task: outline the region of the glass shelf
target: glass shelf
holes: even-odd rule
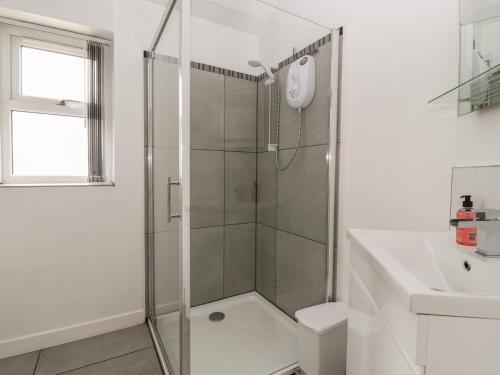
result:
[[[498,64],[484,72],[468,80],[438,96],[429,101],[428,103],[445,104],[451,101],[458,101],[458,103],[468,103],[477,108],[481,108],[500,103],[500,64]]]

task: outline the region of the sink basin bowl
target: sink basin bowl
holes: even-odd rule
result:
[[[457,245],[453,233],[436,233],[363,230],[348,230],[348,237],[350,245],[349,300],[348,349],[347,370],[349,375],[381,374],[386,375],[467,375],[471,374],[496,375],[500,374],[500,357],[498,353],[500,346],[500,259],[486,258],[476,254],[474,248]]]
[[[500,319],[500,258],[486,258],[475,253],[475,248],[458,245],[454,240],[454,234],[442,232],[433,233],[360,230],[350,230],[348,236],[351,242],[356,244],[359,252],[398,292],[407,303],[410,311],[420,314],[442,315]]]

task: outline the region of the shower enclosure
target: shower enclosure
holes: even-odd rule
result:
[[[303,308],[335,299],[335,237],[338,118],[341,30],[330,29],[258,0],[170,0],[166,6],[164,16],[150,50],[145,53],[146,125],[145,129],[147,289],[148,322],[164,372],[172,375],[231,374],[293,374],[297,369],[297,353],[295,312]],[[308,72],[314,83],[314,98],[299,110],[289,104],[303,77],[289,72],[312,64],[314,69]]]

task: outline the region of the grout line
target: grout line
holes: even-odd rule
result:
[[[225,152],[225,150],[223,149],[212,149],[196,148],[191,148],[190,151],[198,151],[215,152]]]
[[[289,317],[295,321],[297,321],[297,320],[293,314],[293,316],[291,315],[278,305],[276,300],[274,302],[265,296],[265,295],[258,291],[256,291],[258,294],[280,311],[285,314]],[[275,298],[276,299],[276,295]]]
[[[307,145],[299,146],[299,149],[309,148],[323,146],[329,146],[329,143],[325,143],[323,144],[319,144]],[[282,151],[293,150],[296,148],[294,147],[283,147],[278,150]],[[271,152],[275,152],[273,151],[269,151],[266,150],[262,151],[258,151],[257,153],[261,154]]]
[[[265,224],[260,222],[256,223],[259,224],[269,228],[273,229],[277,231],[280,231],[287,234],[317,243],[322,245],[327,246],[327,244],[310,238],[300,235],[287,231],[282,229]]]
[[[202,229],[215,228],[219,228],[227,226],[234,226],[252,224],[256,224],[256,222],[250,221],[250,222],[232,223],[228,223],[220,225],[207,226],[201,227],[190,228],[191,230]]]
[[[220,298],[206,302],[199,304],[191,306],[191,308],[193,308],[202,306],[216,302],[222,301],[227,299],[247,294],[253,292],[258,292],[254,290],[249,290],[244,292],[243,292],[232,295],[225,297]],[[171,341],[173,341],[172,339]]]
[[[39,349],[37,358],[33,372],[33,375],[35,375],[37,368],[40,358],[42,350],[40,350]]]
[[[225,151],[225,152],[232,153],[243,153],[252,154],[256,154],[256,151],[252,151],[238,150],[234,150],[228,149],[226,150]]]
[[[227,149],[226,150],[222,149],[213,149],[195,148],[191,148],[191,151],[205,151],[220,152],[237,153],[241,153],[254,154],[257,152],[255,151],[235,150]]]
[[[227,192],[226,185],[227,181],[226,176],[227,169],[226,168],[226,141],[227,137],[226,130],[226,106],[227,84],[227,79],[225,75],[224,77],[223,83],[224,87],[223,108],[224,137],[223,140],[224,153],[223,156],[223,180],[223,195],[224,199],[223,204],[223,222],[224,224],[222,232],[223,232],[222,245],[222,297],[225,297],[225,283],[226,263],[225,265],[226,257],[226,200],[226,196]]]
[[[278,144],[278,148],[275,152],[273,163],[274,165],[274,218],[277,223],[278,217],[278,179],[279,175],[278,166],[279,138],[277,135],[279,131],[279,127],[278,122],[282,120],[277,118],[275,126],[278,130],[275,129],[275,138],[274,143]],[[277,234],[275,230],[274,235],[274,261],[275,265],[274,270],[274,305],[278,308],[278,298],[277,287],[278,283],[277,274],[278,268],[277,245]],[[269,110],[270,124],[274,122],[272,107],[272,89],[271,92],[271,107]],[[279,106],[278,100],[278,96],[276,93],[276,98],[277,106]],[[276,118],[277,116],[277,109],[276,111]]]
[[[256,137],[255,150],[255,163],[254,188],[254,197],[255,201],[254,208],[254,260],[254,281],[253,285],[254,291],[257,291],[257,268],[258,264],[257,259],[257,239],[258,241],[257,232],[257,213],[259,198],[258,171],[258,157],[259,131],[259,84],[260,83],[256,82],[256,97],[255,114],[256,112],[255,121],[255,133]]]
[[[300,370],[299,366],[298,361],[295,362],[287,366],[281,368],[267,375],[273,375],[278,373],[284,370],[288,369],[287,372],[288,374],[295,375],[301,375],[296,371]],[[288,372],[289,371],[294,371],[292,372]],[[292,367],[292,369],[289,368]]]
[[[58,375],[65,374],[85,368],[100,364],[106,362],[116,359],[124,357],[129,355],[132,354],[149,349],[153,346],[151,345],[146,347],[139,349],[110,358],[103,360],[90,364],[78,367],[70,370],[57,373],[54,375]]]

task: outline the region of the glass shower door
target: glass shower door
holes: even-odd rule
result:
[[[189,58],[184,56],[186,49],[181,48],[180,28],[182,24],[183,7],[187,1],[173,1],[167,10],[151,49],[146,55],[147,123],[146,139],[147,183],[147,197],[148,301],[148,322],[165,372],[172,375],[189,374],[189,249],[190,245],[189,188],[189,151],[190,147],[189,140],[189,100]],[[187,60],[187,70],[183,65]]]
[[[336,84],[332,78],[339,70],[331,61],[339,45],[339,34],[327,28],[256,0],[169,0],[164,19],[148,56],[149,125],[147,150],[148,176],[149,300],[150,327],[166,373],[175,375],[226,374],[253,375],[290,374],[297,369],[297,325],[293,319],[297,310],[321,303],[333,297],[334,261],[333,241],[335,164],[336,128]],[[291,64],[304,59],[316,61],[314,99],[298,118],[298,110],[288,105],[285,97],[287,77]],[[278,168],[276,160],[291,160],[295,151],[297,157],[288,169]],[[273,71],[268,77],[255,61]],[[304,132],[297,146],[297,134]],[[266,84],[272,74],[274,82]]]

